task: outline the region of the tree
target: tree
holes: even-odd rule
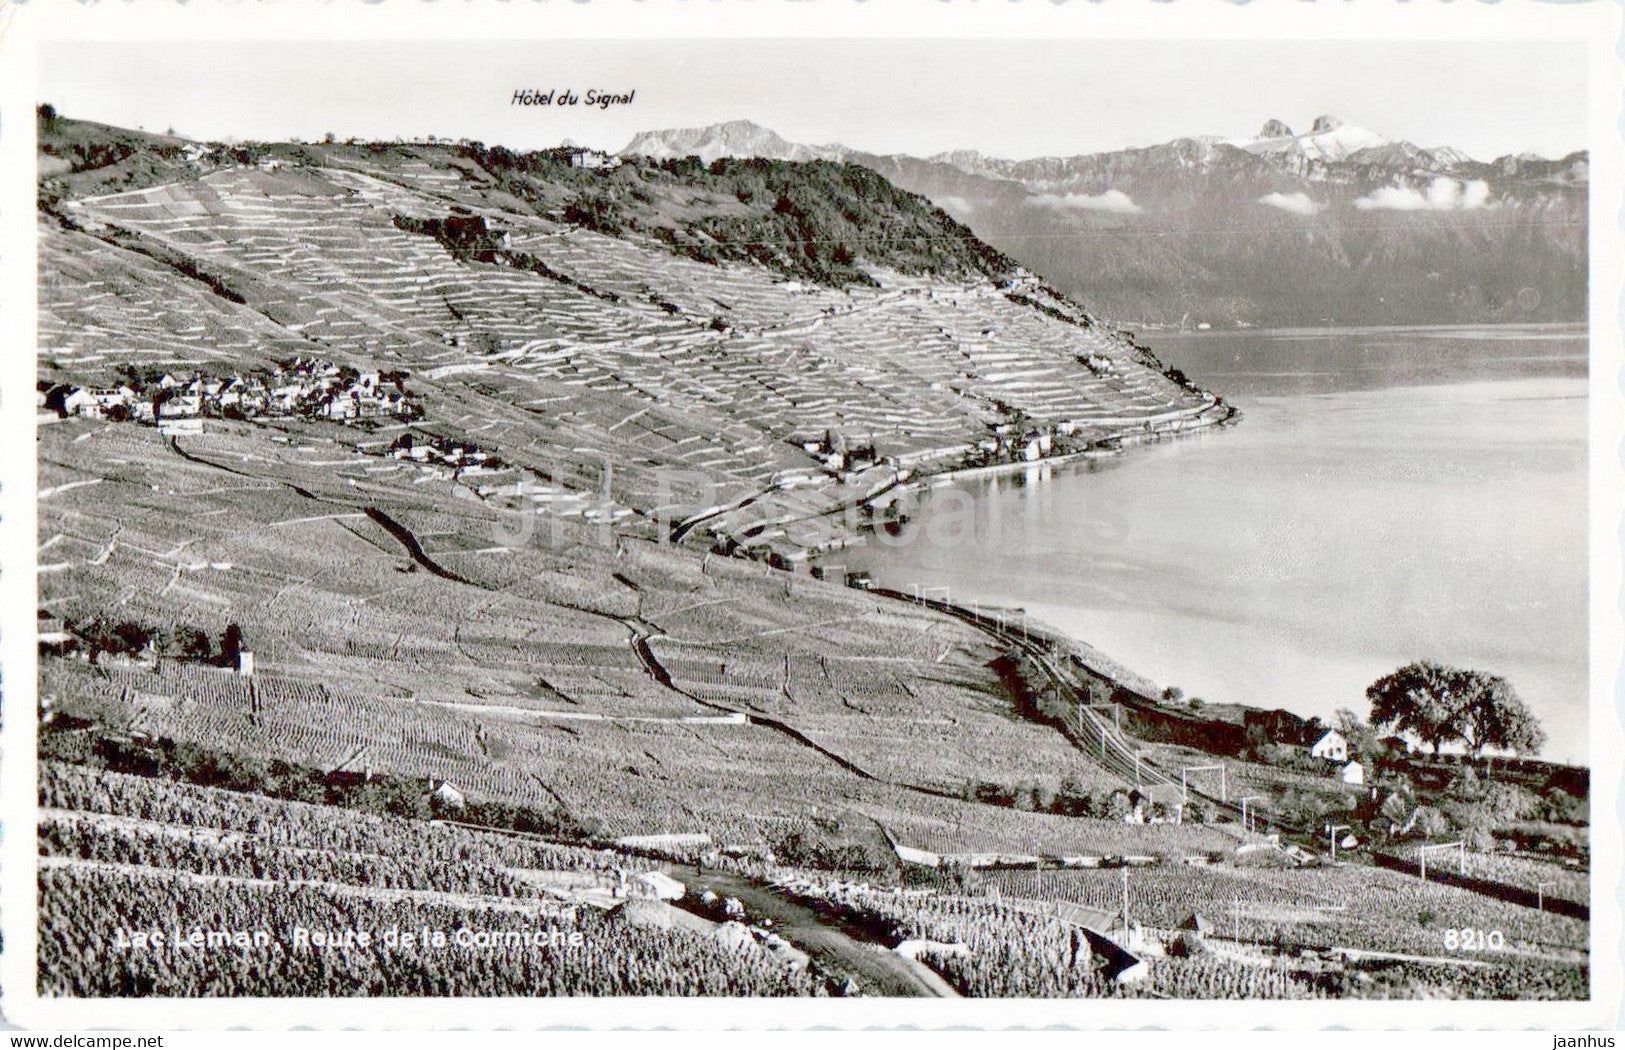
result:
[[[1525,753],[1536,753],[1544,745],[1547,734],[1504,677],[1422,661],[1407,665],[1373,683],[1366,691],[1373,725],[1397,732],[1408,733],[1427,744],[1436,755],[1444,743],[1461,740],[1477,755],[1490,746]]]
[[[1351,753],[1369,762],[1382,752],[1377,732],[1350,709],[1342,708],[1336,711],[1336,727],[1349,742]]]
[[[1444,742],[1453,737],[1450,726],[1459,703],[1452,693],[1454,674],[1452,669],[1427,661],[1407,665],[1373,683],[1366,691],[1372,724],[1397,733],[1411,733],[1437,753]]]
[[[1423,806],[1416,809],[1413,833],[1425,838],[1435,838],[1445,833],[1449,827],[1449,823],[1438,809],[1430,806]]]
[[[1383,800],[1377,812],[1387,823],[1390,828],[1404,828],[1415,808],[1414,797],[1407,791],[1394,790],[1389,792]]]
[[[212,644],[207,634],[202,630],[191,626],[177,625],[160,630],[154,638],[155,649],[163,656],[185,660],[207,660],[212,654]]]
[[[223,665],[230,666],[234,664],[243,648],[243,639],[240,627],[234,622],[228,624],[222,636],[220,659]]]
[[[1537,754],[1546,742],[1546,733],[1528,707],[1505,678],[1478,672],[1467,672],[1468,680],[1465,685],[1466,701],[1457,718],[1457,730],[1474,754],[1482,754],[1486,748],[1493,747],[1525,754]]]
[[[1316,826],[1327,814],[1327,807],[1320,796],[1312,792],[1289,787],[1281,796],[1276,807],[1277,813],[1287,822],[1304,826]]]

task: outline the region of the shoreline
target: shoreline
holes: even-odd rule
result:
[[[1006,595],[1000,605],[981,602],[927,600],[922,603],[969,621],[976,619],[1039,644],[1058,658],[1072,657],[1103,681],[1137,695],[1149,704],[1157,705],[1162,686],[1130,664],[1097,647],[1089,639],[1029,613],[1019,599]],[[1120,435],[1124,440],[1104,448],[1108,438],[1091,448],[1030,462],[993,464],[924,474],[887,486],[874,495],[888,501],[905,492],[921,492],[965,480],[1025,474],[1036,467],[1062,466],[1119,456],[1134,446],[1159,442],[1229,424],[1240,417],[1240,412],[1225,404],[1230,411],[1223,415],[1208,410],[1206,418],[1193,418],[1181,428]],[[838,575],[819,576],[819,560],[838,561],[837,554],[846,547],[875,542],[865,533],[878,532],[888,519],[877,516],[872,525],[866,525],[855,539],[846,534],[835,544],[801,550],[797,559],[777,567],[794,572],[810,572],[826,581],[840,585],[844,582]],[[882,576],[859,584],[891,598],[913,604],[922,604],[921,595],[908,595],[897,583]],[[1591,770],[1587,762],[1564,755],[1556,758],[1533,756],[1498,756],[1497,761],[1524,761],[1567,769]],[[1256,699],[1237,700],[1225,705],[1266,711],[1281,705]]]
[[[1210,403],[1190,412],[1182,412],[1154,424],[1143,424],[1141,428],[1109,433],[1080,450],[1028,461],[1006,462],[920,473],[896,478],[864,495],[804,520],[832,520],[861,507],[872,513],[869,521],[858,525],[854,533],[843,530],[825,544],[786,544],[793,549],[779,555],[792,568],[809,564],[819,557],[854,546],[853,537],[861,539],[877,530],[877,521],[873,516],[884,496],[888,505],[895,497],[932,490],[961,480],[1006,477],[1083,462],[1116,458],[1132,448],[1175,439],[1194,433],[1236,425],[1243,419],[1240,409],[1216,396]],[[744,550],[771,548],[770,544]]]

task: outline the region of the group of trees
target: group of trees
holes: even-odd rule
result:
[[[1426,660],[1407,665],[1375,681],[1365,692],[1371,707],[1370,719],[1373,725],[1398,734],[1406,734],[1429,746],[1436,755],[1446,743],[1464,743],[1476,756],[1490,747],[1525,754],[1537,754],[1546,742],[1546,733],[1528,707],[1505,678],[1480,671],[1451,667]]]
[[[91,664],[97,663],[102,655],[133,656],[150,654],[154,657],[193,662],[214,662],[226,667],[234,664],[243,647],[242,632],[236,623],[228,624],[222,635],[218,653],[208,632],[192,625],[176,624],[153,626],[134,621],[116,620],[98,616],[82,621],[69,621],[64,624],[71,636],[69,642],[58,647],[64,652],[75,649],[82,651]]]
[[[1171,816],[1166,807],[1130,789],[1121,787],[1087,787],[1068,775],[1055,789],[1045,784],[1021,783],[1011,784],[971,779],[962,784],[960,795],[964,800],[1009,807],[1024,811],[1098,819],[1121,820],[1139,804],[1143,812],[1158,816]],[[1208,810],[1198,801],[1185,806],[1184,820],[1201,824],[1209,819]]]
[[[1205,701],[1201,698],[1196,696],[1187,697],[1182,688],[1175,686],[1167,686],[1160,695],[1162,702],[1171,706],[1178,706],[1183,704],[1193,711],[1201,711],[1205,705]]]
[[[43,732],[39,739],[39,758],[67,762],[121,773],[266,796],[270,798],[335,806],[366,813],[420,819],[441,815],[442,803],[429,795],[423,778],[376,772],[364,775],[335,774],[310,766],[162,738],[134,741],[98,732]],[[560,809],[550,811],[493,800],[468,800],[451,815],[469,823],[558,837],[590,839],[600,831],[595,817],[577,817]]]
[[[748,260],[790,277],[831,286],[874,284],[866,266],[882,266],[908,273],[937,273],[1005,277],[1017,267],[923,197],[902,191],[878,174],[860,166],[820,161],[797,163],[760,158],[720,158],[707,164],[696,157],[664,159],[630,158],[613,169],[573,169],[567,151],[518,152],[466,142],[458,153],[482,166],[504,190],[531,202],[539,211],[610,236],[645,233],[678,254],[707,263]]]
[[[875,856],[860,843],[829,841],[815,834],[807,834],[800,830],[793,830],[773,843],[774,858],[791,866],[844,871],[885,871],[892,867],[890,856]]]

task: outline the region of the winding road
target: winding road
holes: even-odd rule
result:
[[[786,897],[747,878],[722,871],[674,865],[666,871],[688,887],[688,893],[678,906],[698,907],[698,897],[708,889],[723,897],[734,897],[744,905],[748,917],[756,922],[771,918],[773,930],[790,943],[808,953],[825,972],[854,977],[862,994],[898,997],[945,997],[958,995],[946,982],[919,963],[887,948],[878,940],[878,931],[870,931],[839,917]]]

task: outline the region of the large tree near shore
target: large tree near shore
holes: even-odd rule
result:
[[[1392,732],[1407,733],[1428,745],[1436,755],[1444,744],[1461,740],[1477,755],[1490,746],[1526,754],[1538,753],[1547,736],[1530,710],[1504,678],[1478,671],[1450,667],[1426,660],[1407,665],[1375,681],[1365,692],[1371,707],[1371,723]]]
[[[1467,704],[1457,717],[1457,732],[1475,754],[1481,754],[1489,746],[1528,755],[1537,754],[1546,742],[1546,733],[1527,705],[1503,677],[1469,671],[1471,678]]]

